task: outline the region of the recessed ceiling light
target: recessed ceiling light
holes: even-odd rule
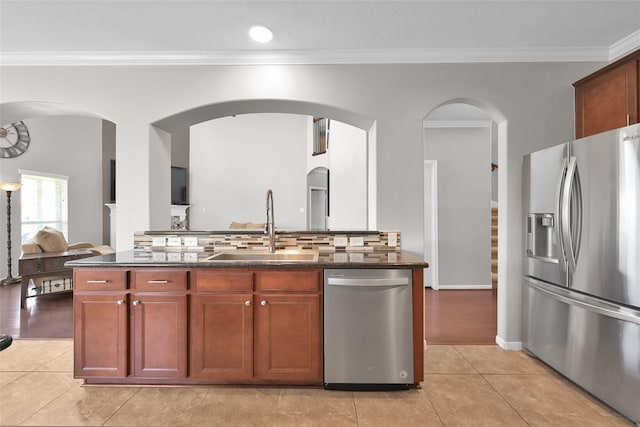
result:
[[[251,38],[256,41],[260,43],[267,43],[271,41],[273,37],[271,30],[264,26],[259,25],[255,25],[250,28],[249,33]]]

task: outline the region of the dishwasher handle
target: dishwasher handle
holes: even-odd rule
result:
[[[378,287],[401,286],[409,285],[409,279],[405,277],[395,278],[356,278],[334,277],[327,277],[327,284],[333,286],[362,287]]]

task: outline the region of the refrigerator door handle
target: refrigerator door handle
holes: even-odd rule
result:
[[[550,296],[559,301],[616,319],[633,323],[640,324],[640,311],[625,307],[572,291],[567,290],[556,285],[551,285],[539,280],[526,276],[525,281],[526,285]]]
[[[562,235],[561,239],[565,254],[569,272],[574,272],[576,268],[576,248],[572,233],[572,220],[571,209],[572,191],[576,176],[577,166],[576,157],[572,156],[568,159],[566,177],[562,191],[561,202],[561,229]]]
[[[563,198],[568,166],[568,160],[566,157],[563,161],[561,172],[559,176],[556,194],[556,213],[555,211],[557,235],[559,247],[559,256],[563,270],[567,270],[567,258],[565,254],[565,245],[563,235],[564,224],[562,215],[563,211]]]

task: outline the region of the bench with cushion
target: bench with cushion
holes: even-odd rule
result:
[[[21,308],[24,308],[27,297],[53,294],[72,291],[72,269],[64,266],[65,262],[76,259],[113,253],[114,249],[107,245],[95,246],[90,243],[82,242],[69,245],[61,232],[53,228],[45,227],[21,246],[23,254],[19,260],[19,273],[21,277]]]

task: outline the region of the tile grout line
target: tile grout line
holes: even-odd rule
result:
[[[481,375],[480,371],[476,368],[476,367],[469,359],[465,357],[463,353],[458,349],[459,345],[452,345],[453,349],[471,366],[476,373],[476,374]]]
[[[454,346],[454,348],[472,367],[482,379],[491,389],[495,391],[498,396],[511,408],[512,408],[515,413],[521,418],[523,422],[529,426],[531,425],[523,416],[495,387],[489,382],[485,376],[486,374],[481,373],[471,361],[467,358],[459,351],[458,346]]]
[[[496,393],[510,408],[512,408],[515,413],[521,418],[523,422],[529,426],[531,426],[531,425],[521,413],[511,404],[509,400],[504,397],[493,385],[489,382],[485,376],[488,375],[521,375],[519,374],[479,374],[482,378]]]
[[[206,389],[206,393],[204,393],[200,401],[190,412],[189,422],[184,425],[191,425],[191,421],[195,415],[197,411],[204,403],[207,399],[206,399],[209,395],[211,391],[211,387],[205,387]]]
[[[431,407],[433,411],[438,418],[439,421],[443,427],[445,426],[444,420],[443,420],[441,415],[440,414],[432,401],[429,397],[426,392],[424,394],[425,398]],[[445,373],[433,374],[429,374],[425,372],[424,375],[423,381],[426,382],[426,376],[431,375],[450,375]],[[428,346],[424,348],[425,352],[425,363],[426,361],[426,351],[428,347]],[[459,353],[455,348],[456,347],[452,345],[451,347],[453,347],[455,351]]]
[[[358,414],[357,405],[356,403],[355,392],[352,392],[353,407],[354,409],[356,424],[357,427],[360,427],[360,422]]]
[[[65,394],[71,390],[76,384],[71,384],[68,388],[63,391],[59,393],[59,395],[55,397],[51,400],[42,406],[38,408],[33,412],[21,420],[15,425],[20,426],[30,418],[34,416],[47,407],[59,399]],[[28,373],[41,374],[46,374],[51,373],[47,371],[41,372],[31,371]],[[70,373],[66,371],[62,373]],[[60,372],[55,372],[58,373]]]
[[[137,387],[137,390],[116,409],[110,416],[106,418],[106,420],[100,425],[102,426],[106,426],[109,421],[127,404],[130,400],[140,392],[141,388],[142,387]]]
[[[441,416],[438,412],[437,408],[434,406],[433,402],[429,398],[425,392],[424,394],[425,398],[429,404],[431,408],[437,417],[440,423],[443,427],[445,426],[445,424]]]

